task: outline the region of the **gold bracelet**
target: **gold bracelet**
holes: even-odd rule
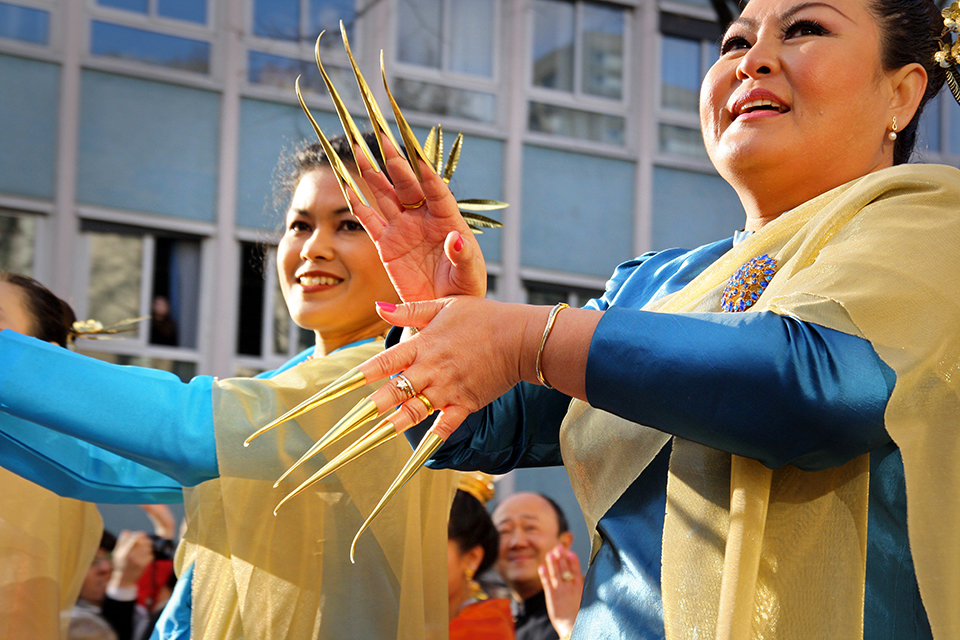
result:
[[[542,372],[542,357],[545,344],[551,332],[557,316],[563,309],[569,308],[569,305],[565,303],[557,303],[551,310],[542,336],[537,355],[536,362],[536,372],[539,382],[548,389],[554,389],[546,380]]]

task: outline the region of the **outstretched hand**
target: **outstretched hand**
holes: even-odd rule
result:
[[[363,154],[356,154],[362,176],[374,195],[374,201],[370,207],[363,205],[354,193],[349,193],[354,212],[374,242],[391,281],[404,302],[424,301],[455,295],[485,296],[486,290],[486,270],[480,247],[462,216],[455,199],[443,179],[421,161],[422,182],[418,181],[407,160],[384,138],[386,170],[393,181],[371,167]]]

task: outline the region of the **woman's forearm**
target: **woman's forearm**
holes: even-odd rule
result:
[[[48,428],[150,468],[185,486],[190,486],[218,476],[211,401],[211,378],[199,377],[186,384],[170,373],[145,368],[119,366],[97,361],[10,331],[2,331],[0,335],[0,358],[5,363],[0,372],[0,410],[12,417]]]

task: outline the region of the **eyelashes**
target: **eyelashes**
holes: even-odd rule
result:
[[[781,34],[784,39],[809,36],[824,36],[830,33],[828,29],[815,20],[807,19],[794,19],[781,27]],[[746,37],[739,35],[731,35],[724,38],[720,44],[719,48],[719,52],[721,56],[738,49],[748,49],[752,46]]]

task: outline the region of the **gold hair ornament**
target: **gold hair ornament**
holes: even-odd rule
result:
[[[960,104],[960,73],[957,69],[957,65],[960,65],[960,41],[954,34],[960,33],[960,2],[954,2],[949,6],[941,11],[944,23],[944,29],[940,37],[941,49],[935,53],[935,61],[946,70],[946,82],[955,100]]]
[[[470,494],[485,506],[495,495],[495,486],[492,475],[479,471],[473,471],[471,472],[463,472],[460,478],[458,489],[462,490]]]
[[[70,339],[82,338],[91,339],[113,339],[116,334],[130,332],[136,330],[135,325],[145,320],[149,319],[149,315],[139,317],[125,319],[111,325],[105,326],[99,321],[92,319],[73,322],[68,333]]]

